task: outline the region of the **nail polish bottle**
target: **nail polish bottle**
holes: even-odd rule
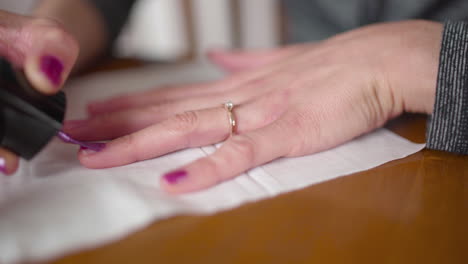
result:
[[[66,106],[66,98],[63,91],[51,96],[42,94],[34,89],[27,79],[22,71],[14,68],[7,60],[0,58],[0,146],[11,151],[25,159],[30,160],[46,146],[62,127]]]

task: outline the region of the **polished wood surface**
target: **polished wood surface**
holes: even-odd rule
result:
[[[244,205],[236,209],[208,216],[181,216],[154,223],[145,229],[115,243],[98,248],[72,254],[54,262],[62,264],[89,263],[276,263],[468,263],[468,156],[459,156],[438,151],[424,150],[404,159],[393,161],[371,170],[343,177],[270,199]],[[387,127],[410,140],[423,143],[426,117],[417,115],[406,115],[389,123]]]

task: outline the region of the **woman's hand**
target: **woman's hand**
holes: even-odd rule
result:
[[[66,132],[81,140],[99,140],[114,139],[100,153],[82,149],[79,154],[80,161],[88,168],[103,168],[123,165],[160,156],[178,150],[226,141],[214,154],[193,162],[165,175],[160,181],[164,189],[173,193],[178,193],[199,190],[232,178],[251,168],[281,157],[294,157],[322,151],[336,146],[381,126],[388,120],[406,111],[431,113],[434,102],[437,70],[442,28],[442,24],[423,21],[404,22],[373,25],[339,35],[319,43],[294,46],[258,53],[211,53],[212,60],[236,72],[224,80],[214,82],[159,89],[129,96],[125,96],[91,104],[89,110],[91,117],[87,120],[69,122],[66,126]],[[229,138],[230,128],[226,111],[221,105],[230,99],[235,103],[234,114],[237,120],[237,133]]]
[[[16,68],[24,70],[26,76],[33,86],[41,92],[47,94],[52,94],[58,91],[68,76],[78,56],[78,45],[74,38],[63,29],[60,24],[52,20],[46,19],[27,17],[5,12],[0,10],[0,56],[4,57],[12,63]],[[12,153],[4,149],[0,149],[0,173],[11,174],[18,168],[18,158]]]

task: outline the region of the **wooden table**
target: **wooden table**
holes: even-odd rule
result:
[[[63,264],[84,263],[249,263],[453,263],[468,263],[468,156],[460,156],[436,151],[424,150],[404,159],[391,162],[371,170],[343,177],[270,199],[244,205],[236,209],[209,216],[182,216],[158,222],[118,242],[95,249],[68,256],[54,262]],[[405,115],[387,125],[393,131],[415,142],[424,143],[425,117],[417,115]]]

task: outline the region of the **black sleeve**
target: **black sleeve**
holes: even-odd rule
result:
[[[430,118],[427,131],[427,148],[446,151],[468,155],[468,22],[447,22],[444,27],[440,56],[435,103],[433,115]]]
[[[87,0],[93,5],[94,5],[102,17],[108,32],[109,36],[110,44],[112,44],[118,36],[127,19],[132,7],[136,0]]]

